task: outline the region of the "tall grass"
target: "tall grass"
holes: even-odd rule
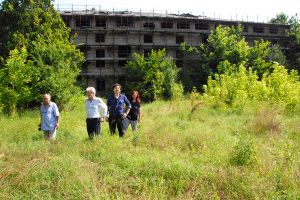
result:
[[[221,111],[205,105],[198,106],[193,112],[189,101],[184,101],[167,102],[159,101],[142,106],[142,121],[138,133],[132,133],[130,129],[122,139],[117,136],[110,136],[107,123],[102,124],[102,137],[89,142],[85,127],[85,116],[83,105],[78,104],[73,111],[61,112],[61,126],[57,133],[57,141],[53,142],[45,141],[37,128],[39,121],[39,115],[37,111],[26,112],[21,116],[8,117],[0,116],[0,199],[273,199],[299,199],[300,178],[300,155],[299,109],[294,114],[284,113],[278,113],[276,124],[280,124],[280,134],[265,134],[271,132],[257,133],[262,125],[257,122],[264,119],[263,115],[251,106],[240,113]],[[249,165],[236,165],[231,162],[232,155],[238,145],[242,144],[241,139],[245,135],[256,145],[256,163]]]

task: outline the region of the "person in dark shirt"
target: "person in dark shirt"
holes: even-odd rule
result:
[[[124,121],[124,130],[125,132],[128,128],[129,124],[131,125],[132,131],[136,131],[137,129],[138,124],[140,121],[141,116],[140,105],[141,102],[139,92],[135,90],[133,90],[129,99],[131,106],[130,112],[129,113],[127,117]]]
[[[119,136],[122,137],[124,136],[124,125],[123,121],[127,116],[129,112],[131,107],[130,103],[125,95],[121,94],[121,85],[117,83],[112,86],[113,92],[114,94],[109,96],[107,100],[107,104],[109,113],[109,119],[108,117],[110,131],[111,135],[115,134],[116,127],[118,128]],[[125,105],[125,110],[124,107],[124,103]]]

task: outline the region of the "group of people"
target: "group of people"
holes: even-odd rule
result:
[[[109,122],[109,128],[111,135],[115,134],[117,127],[120,137],[123,137],[130,124],[133,131],[136,131],[141,118],[141,114],[140,107],[141,102],[140,97],[138,91],[133,90],[130,95],[129,100],[125,95],[121,94],[121,85],[117,83],[112,86],[113,94],[108,97],[106,105],[100,97],[96,97],[96,91],[94,87],[88,87],[86,90],[86,94],[87,98],[85,99],[86,119],[86,126],[89,139],[92,139],[96,136],[100,136],[101,132],[101,123],[107,121]],[[56,131],[59,126],[59,111],[57,105],[51,101],[51,96],[48,94],[43,94],[43,101],[40,109],[41,117],[41,124],[40,129],[43,130],[45,139],[52,140],[56,140]]]

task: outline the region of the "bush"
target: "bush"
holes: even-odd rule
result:
[[[254,164],[257,162],[257,152],[256,147],[251,137],[249,136],[240,136],[238,142],[234,148],[230,158],[230,163],[234,165],[241,166],[246,166]]]
[[[233,108],[242,108],[250,101],[260,102],[265,101],[283,108],[290,110],[296,109],[296,105],[300,103],[300,85],[299,76],[296,71],[292,71],[289,73],[284,67],[274,63],[272,67],[274,70],[270,73],[264,73],[261,81],[255,72],[250,68],[247,70],[242,64],[237,71],[227,71],[223,74],[215,74],[213,78],[209,76],[207,86],[203,87],[205,91],[203,97],[206,102],[214,105]]]

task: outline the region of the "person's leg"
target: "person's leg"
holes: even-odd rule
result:
[[[124,119],[120,118],[118,118],[117,121],[117,126],[120,138],[121,137],[123,137],[125,133],[124,130],[124,126],[123,128],[124,124],[124,121],[123,123]]]
[[[52,140],[56,140],[56,127],[54,130],[50,130],[49,133],[49,139]]]
[[[43,132],[44,134],[44,139],[49,140],[49,131],[44,130]]]
[[[114,135],[115,134],[115,130],[116,128],[117,122],[115,117],[111,117],[110,115],[109,120],[109,126],[111,135]]]
[[[96,124],[95,131],[96,136],[100,136],[101,131],[101,127],[100,118],[96,118],[95,121],[95,126]]]
[[[87,130],[89,139],[93,139],[94,136],[93,119],[91,119],[87,118],[86,121]]]
[[[132,131],[137,131],[137,129],[138,121],[136,120],[132,121],[131,119],[131,121],[130,124],[131,122]]]
[[[123,132],[125,133],[127,131],[130,121],[128,118],[125,118],[123,121]]]

